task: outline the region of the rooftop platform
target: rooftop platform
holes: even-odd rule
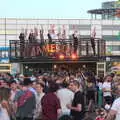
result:
[[[79,38],[78,41],[78,43],[74,43],[74,40],[72,39],[68,39],[62,40],[54,39],[51,43],[45,42],[49,40],[47,40],[46,39],[44,43],[37,42],[31,43],[28,40],[24,41],[24,44],[20,44],[22,43],[18,40],[10,40],[10,62],[14,62],[29,63],[58,63],[65,62],[69,63],[74,62],[82,62],[80,61],[88,62],[88,61],[92,62],[99,61],[99,59],[103,59],[102,56],[105,56],[105,41],[101,39],[97,38],[93,39],[93,40],[90,38]],[[60,56],[62,55],[63,57],[61,58]]]

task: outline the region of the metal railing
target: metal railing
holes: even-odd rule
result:
[[[48,42],[48,40],[46,40],[43,42],[42,43],[38,40],[37,39],[34,43],[33,41],[32,43],[27,40],[26,40],[23,42],[22,42],[19,40],[10,40],[10,44],[9,42],[10,48],[10,58],[21,58],[39,57],[56,57],[57,55],[62,53],[63,54],[67,57],[71,56],[71,54],[75,53],[78,57],[85,56],[104,56],[106,53],[106,44],[104,40],[96,38],[92,42],[91,38],[80,38],[76,44],[73,39],[68,39],[62,40],[55,39],[51,41],[53,42]]]

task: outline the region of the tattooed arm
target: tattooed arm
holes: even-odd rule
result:
[[[110,110],[110,111],[107,116],[105,120],[114,120],[115,117],[117,113],[118,112],[114,110]]]

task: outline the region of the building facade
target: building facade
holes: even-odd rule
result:
[[[120,8],[120,6],[119,2],[115,1],[109,1],[107,2],[103,2],[102,4],[102,8],[105,9]]]
[[[103,2],[102,5],[102,7],[100,8],[89,10],[88,11],[89,14],[91,14],[91,18],[94,19],[99,19],[97,18],[102,19],[106,20],[104,19],[109,20],[107,19],[114,20],[120,20],[120,1],[106,1],[108,2]]]
[[[106,51],[109,52],[111,52],[111,54],[118,55],[120,54],[120,31],[120,20],[102,20],[76,19],[27,19],[1,18],[0,21],[0,47],[8,47],[9,45],[9,40],[17,40],[19,39],[19,35],[22,31],[23,32],[26,34],[26,40],[28,37],[30,32],[37,32],[38,36],[37,35],[37,39],[40,39],[40,30],[43,30],[44,32],[44,39],[48,39],[47,36],[49,30],[51,30],[52,31],[54,35],[53,36],[54,39],[58,39],[57,38],[58,33],[65,34],[66,39],[69,39],[71,34],[73,34],[76,30],[77,32],[77,34],[81,37],[89,37],[93,35],[94,33],[96,38],[101,38],[107,41],[106,47]]]

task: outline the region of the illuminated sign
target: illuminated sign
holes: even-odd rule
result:
[[[39,45],[30,45],[30,44],[27,46],[22,47],[25,49],[23,50],[24,49],[20,49],[24,51],[20,53],[24,53],[24,56],[27,57],[35,57],[43,55],[48,55],[46,56],[56,53],[56,54],[63,53],[64,53],[65,56],[70,56],[72,52],[72,48],[71,50],[69,45],[64,45],[54,44],[50,44],[42,45],[42,46],[38,44]],[[72,56],[75,57],[77,56]]]
[[[56,44],[47,44],[46,47],[47,51],[51,53],[57,52],[56,51]]]

